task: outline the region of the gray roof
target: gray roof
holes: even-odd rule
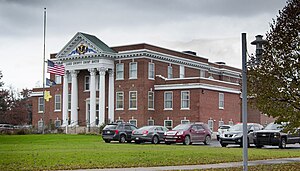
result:
[[[80,33],[88,39],[97,46],[101,49],[106,52],[117,53],[112,49],[99,39],[95,36],[80,32]]]

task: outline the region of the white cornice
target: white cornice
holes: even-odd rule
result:
[[[174,84],[158,85],[154,85],[154,90],[173,90],[190,89],[204,89],[216,91],[223,92],[231,93],[235,94],[239,94],[242,92],[238,89],[235,89],[221,86],[217,86],[213,85],[198,83],[192,83],[188,84]]]

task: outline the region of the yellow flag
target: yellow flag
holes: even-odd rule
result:
[[[44,94],[44,99],[48,102],[50,98],[52,98],[51,94],[50,96],[50,91],[45,91]]]

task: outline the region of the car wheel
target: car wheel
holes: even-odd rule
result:
[[[159,142],[159,140],[157,136],[154,136],[152,139],[152,144],[158,144]]]
[[[286,139],[285,138],[281,138],[280,145],[279,143],[279,148],[283,149],[286,148]]]
[[[263,146],[264,145],[256,144],[255,143],[256,148],[262,148]]]
[[[207,135],[205,138],[204,144],[207,145],[209,145],[211,142],[211,137]]]
[[[165,142],[166,145],[170,145],[172,143],[170,142]]]
[[[191,136],[185,136],[183,143],[185,145],[190,145],[191,142],[190,137]]]
[[[226,147],[227,145],[228,144],[222,143],[220,143],[222,147]]]
[[[104,139],[105,143],[110,143],[110,140],[105,140]]]
[[[128,140],[127,143],[131,143],[131,140]]]
[[[120,138],[119,142],[121,143],[125,143],[126,139],[125,135],[121,135]]]

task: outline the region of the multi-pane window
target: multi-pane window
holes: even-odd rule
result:
[[[61,96],[62,95],[59,94],[55,95],[55,111],[61,111]]]
[[[55,75],[55,83],[57,84],[61,84],[62,82],[62,76],[58,75]]]
[[[119,63],[117,64],[116,65],[116,80],[123,80],[124,78],[124,64],[123,63]]]
[[[219,127],[223,125],[224,125],[224,121],[222,120],[220,120],[219,123]]]
[[[149,119],[148,122],[148,126],[153,126],[154,124],[154,120],[153,119]]]
[[[190,107],[190,92],[188,91],[181,91],[181,109],[189,109]]]
[[[71,94],[68,94],[68,110],[71,110]]]
[[[172,66],[168,66],[168,79],[173,78],[173,71]]]
[[[130,91],[129,94],[129,109],[137,109],[137,91]]]
[[[122,92],[116,92],[116,109],[121,110],[125,109],[124,108],[124,93]]]
[[[85,76],[84,87],[85,92],[86,91],[90,90],[90,77],[89,76]]]
[[[215,122],[211,119],[209,119],[208,122],[208,127],[209,127],[211,131],[213,131],[213,127],[214,123],[212,122]]]
[[[38,100],[38,112],[43,112],[44,110],[44,98],[43,97],[39,97]]]
[[[137,62],[132,62],[130,63],[129,64],[129,79],[137,79]]]
[[[149,63],[148,68],[148,78],[150,79],[154,79],[155,75],[155,67],[154,63]]]
[[[58,128],[61,126],[61,120],[55,120],[55,127]]]
[[[204,79],[205,75],[205,70],[200,70],[200,77],[203,77]]]
[[[185,69],[183,65],[181,65],[180,68],[180,78],[184,78],[185,76]]]
[[[181,124],[189,124],[190,122],[190,120],[181,120]]]
[[[231,120],[227,123],[232,126],[234,125],[234,122]]]
[[[171,120],[164,120],[164,126],[169,129],[172,129],[173,127],[173,121]]]
[[[129,123],[135,126],[137,126],[137,120],[135,119],[131,119],[130,118]]]
[[[173,108],[172,104],[174,103],[172,103],[173,97],[173,92],[165,92],[164,95],[164,108],[165,110],[169,110]]]
[[[153,91],[149,91],[148,94],[148,109],[154,109],[154,92]]]
[[[219,93],[219,109],[224,109],[224,93]]]

